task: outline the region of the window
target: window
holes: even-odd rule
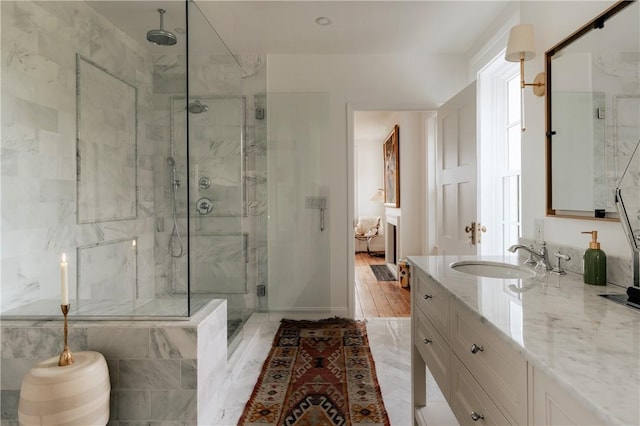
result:
[[[520,84],[518,64],[506,62],[501,54],[479,73],[479,104],[480,126],[479,153],[479,191],[481,223],[487,227],[487,232],[484,236],[480,248],[480,254],[506,254],[507,247],[518,242],[521,234],[521,186],[520,177],[521,169]]]
[[[521,210],[520,190],[521,156],[521,138],[520,115],[521,104],[520,99],[520,77],[519,73],[506,82],[506,94],[507,112],[502,130],[506,135],[506,143],[504,147],[505,157],[501,163],[501,167],[496,171],[501,182],[502,192],[502,213],[501,220],[503,239],[502,249],[506,250],[510,245],[518,243],[521,232],[520,214]]]

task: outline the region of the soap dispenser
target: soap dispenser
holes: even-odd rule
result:
[[[585,284],[600,285],[606,285],[606,280],[607,276],[606,269],[606,256],[603,250],[600,249],[600,244],[597,240],[597,231],[586,231],[582,234],[591,234],[592,238],[588,249],[584,252],[583,261],[584,270],[583,279]]]

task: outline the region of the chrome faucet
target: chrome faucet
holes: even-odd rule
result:
[[[515,244],[508,248],[508,252],[515,253],[519,249],[523,249],[531,255],[536,262],[536,267],[545,268],[543,269],[551,270],[547,247],[546,246],[546,242],[543,242],[539,250],[536,250],[532,247],[528,247],[524,245],[520,244]]]

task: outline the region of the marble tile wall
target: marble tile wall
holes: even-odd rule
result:
[[[607,282],[626,288],[633,284],[633,270],[631,257],[622,257],[607,255]],[[556,244],[547,244],[548,254],[553,267],[557,264],[557,259],[553,254],[558,252],[569,255],[571,259],[568,261],[562,261],[561,265],[565,270],[581,274],[583,274],[583,255],[586,248],[579,248]],[[532,240],[521,238],[519,243],[527,245],[532,245],[536,248],[540,246]],[[526,259],[527,254],[519,250],[519,255]]]
[[[153,114],[152,58],[147,49],[131,39],[83,2],[2,1],[2,88],[2,239],[1,243],[2,283],[2,312],[40,300],[59,300],[59,258],[64,251],[69,259],[69,282],[72,304],[76,296],[76,286],[84,286],[76,280],[82,259],[76,256],[76,247],[136,238],[137,250],[134,260],[137,275],[138,297],[152,297],[154,292],[154,203],[151,159],[154,151],[155,134],[146,132]],[[80,224],[77,217],[76,150],[76,54],[82,55],[124,82],[136,87],[138,119],[136,123],[137,143],[137,161],[130,164],[137,167],[137,182],[123,182],[138,191],[137,217],[130,220],[114,220]],[[96,273],[104,272],[99,265],[118,265],[117,256],[91,261]],[[106,125],[114,133],[127,124],[121,120],[114,120]],[[128,273],[123,270],[109,276],[113,277]],[[104,161],[105,156],[97,156],[97,161]],[[127,261],[122,267],[131,268]],[[110,169],[105,162],[103,169]]]
[[[59,256],[65,251],[69,259],[71,296],[74,300],[80,261],[75,252],[77,247],[136,239],[137,251],[134,260],[138,283],[137,296],[150,298],[180,292],[185,288],[186,274],[179,264],[183,259],[171,259],[167,247],[173,226],[171,180],[167,157],[176,156],[178,177],[184,183],[178,191],[178,225],[185,245],[187,231],[185,211],[187,177],[185,171],[186,137],[184,129],[172,134],[170,98],[184,94],[186,80],[184,55],[177,54],[152,56],[147,49],[131,39],[82,2],[2,2],[2,71],[7,90],[3,90],[2,157],[2,310],[7,311],[42,299],[58,299]],[[138,106],[137,131],[137,215],[136,219],[78,224],[76,201],[76,92],[75,88],[76,54],[80,54],[136,88]],[[241,185],[247,190],[246,217],[194,221],[191,233],[207,233],[232,230],[248,234],[247,292],[230,300],[230,311],[243,316],[258,304],[255,287],[266,282],[266,120],[256,119],[255,110],[263,102],[266,89],[266,56],[248,55],[238,57],[241,67],[227,56],[203,55],[190,57],[192,95],[237,96],[245,99],[245,154],[246,172],[244,177],[236,170],[214,177],[223,183],[212,197],[219,198],[225,184]],[[217,209],[226,215],[244,207],[237,200],[232,203],[218,203]],[[215,148],[214,161],[225,147],[206,137],[205,149]],[[102,263],[117,264],[118,256]],[[211,293],[215,296],[216,286],[212,281]],[[123,267],[131,269],[130,262],[124,262]]]
[[[593,80],[603,86],[595,89],[605,91],[605,138],[604,155],[606,167],[605,176],[596,175],[595,185],[601,195],[605,191],[607,211],[616,211],[613,195],[614,191],[636,145],[640,140],[640,127],[638,121],[640,109],[640,54],[635,52],[606,51],[593,56],[592,62],[593,72]],[[640,171],[637,166],[629,170],[633,177],[626,182],[626,188],[623,187],[623,194],[632,190],[636,193],[640,182]]]
[[[218,300],[211,302],[190,320],[176,321],[136,321],[70,322],[69,345],[73,352],[88,350],[101,352],[107,361],[111,381],[110,426],[159,423],[165,426],[214,425],[222,416],[221,384],[226,378],[226,301]],[[59,355],[62,341],[62,325],[60,321],[35,322],[21,321],[3,321],[1,328],[1,426],[17,426],[17,411],[22,380],[29,369],[42,360]]]

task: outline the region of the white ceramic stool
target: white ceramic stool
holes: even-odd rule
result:
[[[110,384],[108,368],[104,357],[98,352],[87,351],[74,353],[74,364],[67,366],[58,366],[59,356],[48,359],[37,364],[25,377],[22,384],[18,413],[20,425],[71,425],[75,426],[106,425],[109,419],[109,406]]]

